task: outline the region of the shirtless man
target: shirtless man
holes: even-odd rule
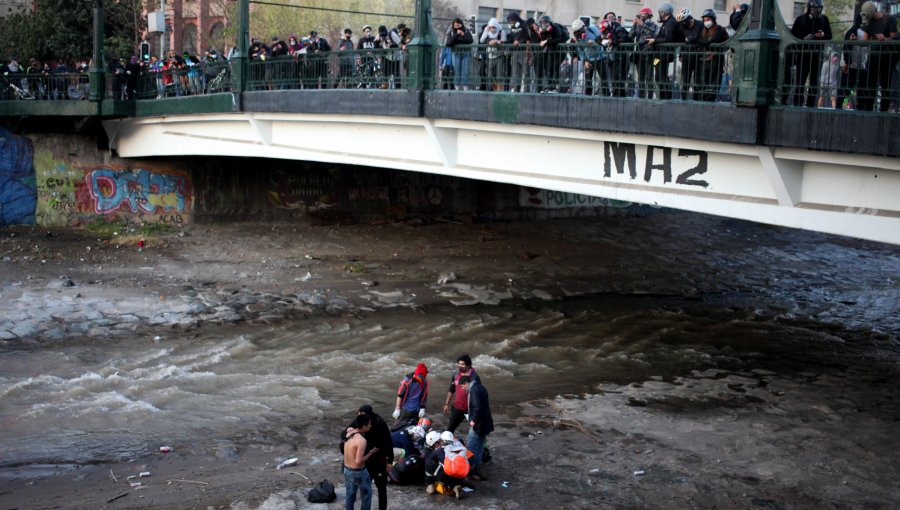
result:
[[[372,426],[370,416],[361,413],[354,421],[353,425],[347,429],[347,439],[344,445],[343,470],[346,489],[345,500],[346,510],[353,510],[356,499],[356,493],[358,488],[361,496],[361,510],[370,510],[372,495],[371,485],[372,481],[365,465],[366,460],[372,455],[378,451],[377,447],[370,450],[368,454],[365,453],[367,442],[363,436]]]

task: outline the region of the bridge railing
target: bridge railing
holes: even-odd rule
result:
[[[136,99],[159,99],[171,97],[194,96],[232,91],[233,83],[232,71],[230,62],[229,61],[206,62],[180,69],[161,69],[157,71],[147,71],[137,79],[136,88]],[[123,86],[113,81],[112,86]],[[128,87],[127,80],[124,85]],[[112,98],[117,96],[108,95]]]
[[[730,77],[733,73],[733,50],[731,42],[702,47],[695,45],[662,45],[650,47],[633,44],[622,44],[609,49],[601,45],[565,44],[544,51],[537,45],[519,46],[505,45],[495,46],[477,45],[442,47],[438,52],[434,83],[440,89],[528,93],[557,93],[604,97],[638,98],[663,100],[714,101],[734,102]]]
[[[0,78],[0,100],[34,100],[38,101],[81,100],[87,99],[89,94],[89,75],[85,73],[27,74],[23,73],[17,73]]]
[[[777,84],[776,103],[788,107],[812,107],[881,112],[898,111],[900,68],[900,41],[864,41],[860,40],[802,41],[792,38],[782,43],[783,49]]]
[[[248,91],[264,90],[347,88],[386,89],[404,89],[408,87],[407,51],[399,49],[366,49],[364,50],[347,50],[277,57],[263,61],[255,60],[249,63]]]

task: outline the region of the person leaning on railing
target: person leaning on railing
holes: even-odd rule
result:
[[[480,44],[487,47],[484,50],[483,63],[487,80],[486,87],[488,90],[499,91],[503,92],[506,72],[506,53],[502,48],[507,42],[507,35],[502,29],[499,22],[496,18],[491,18],[484,30],[479,40]]]
[[[617,20],[615,13],[610,12],[605,15],[605,19],[600,22],[600,28],[601,37],[600,44],[606,48],[612,80],[612,96],[617,97],[629,97],[627,85],[629,68],[631,61],[631,48],[628,44],[630,41],[628,32]]]
[[[699,46],[704,50],[701,57],[699,73],[700,81],[700,100],[708,102],[715,101],[722,82],[725,65],[726,54],[724,49],[713,47],[713,45],[724,43],[728,40],[728,34],[725,28],[717,24],[716,12],[712,9],[705,9],[702,14],[701,19],[703,24],[698,41]]]
[[[541,53],[538,65],[538,79],[541,84],[541,93],[551,93],[559,91],[559,73],[560,67],[565,57],[564,52],[560,51],[559,45],[567,42],[566,32],[559,23],[555,23],[549,15],[543,15],[539,19],[541,39],[540,43]]]
[[[652,21],[653,13],[649,7],[644,7],[639,11],[638,15],[634,18],[632,28],[629,34],[630,39],[637,45],[637,50],[633,56],[638,75],[638,98],[653,98],[652,84],[653,56],[647,44],[649,40],[654,37],[658,29],[657,25]]]
[[[693,18],[691,10],[685,6],[676,16],[676,20],[684,45],[679,57],[681,64],[681,98],[687,100],[692,89],[693,91],[693,99],[699,99],[701,84],[700,72],[701,56],[698,45],[703,25]]]
[[[880,102],[878,110],[884,112],[889,111],[892,106],[896,108],[897,104],[897,74],[896,65],[900,57],[900,45],[896,41],[900,40],[898,36],[897,19],[893,16],[879,11],[873,2],[867,1],[861,6],[859,24],[861,31],[862,39],[871,42],[868,69],[866,76],[865,85],[859,92],[859,110],[874,111],[874,102],[880,91]]]
[[[472,34],[465,26],[463,22],[459,17],[453,20],[445,38],[445,46],[451,49],[452,56],[453,78],[453,82],[455,90],[469,90],[469,81],[468,72],[471,56],[468,46],[472,44],[474,40]]]
[[[659,48],[660,45],[684,42],[673,15],[674,7],[669,3],[663,3],[658,9],[660,24],[655,36],[647,41],[648,46],[655,49],[652,63],[654,79],[659,91],[659,99],[668,100],[673,98],[672,84],[668,75],[669,64],[674,61],[674,48]]]
[[[610,96],[610,69],[607,62],[604,47],[601,43],[602,38],[599,29],[592,25],[585,25],[581,19],[575,19],[571,26],[572,38],[569,40],[577,46],[573,59],[573,68],[577,66],[577,62],[581,61],[584,67],[584,94],[590,96],[595,94],[593,84],[596,76],[600,96]]]
[[[509,90],[512,92],[526,92],[525,79],[527,68],[527,57],[526,52],[528,40],[528,29],[518,13],[512,12],[507,16],[507,20],[509,27],[509,31],[507,39],[509,44],[508,50],[510,56],[509,60],[510,68]]]

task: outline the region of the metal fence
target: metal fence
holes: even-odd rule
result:
[[[127,99],[133,94],[136,99],[157,99],[228,92],[232,91],[232,71],[230,61],[217,61],[215,62],[205,62],[188,67],[163,69],[156,71],[149,71],[137,78],[134,84],[136,88],[132,93],[129,89],[131,85],[127,78],[118,84],[113,84],[113,87],[125,86],[125,90],[121,93],[121,97]]]
[[[827,108],[868,111],[897,112],[900,74],[900,41],[849,41],[809,41],[793,42],[785,46],[777,84],[776,102],[789,107]]]
[[[597,45],[564,44],[545,51],[537,46],[487,46],[479,45],[443,47],[438,52],[434,87],[441,89],[528,93],[572,94],[591,96],[716,102],[732,102],[733,53],[729,42],[703,47],[692,45],[663,45],[652,47],[630,44],[618,45],[610,49]]]
[[[88,100],[90,85],[89,74],[83,73],[29,74],[19,73],[0,77],[0,100]]]
[[[366,49],[364,50],[346,50],[285,56],[263,60],[253,60],[249,66],[249,90],[315,89],[336,88],[401,89],[408,86],[407,51],[399,49]]]

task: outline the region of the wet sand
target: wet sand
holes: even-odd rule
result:
[[[598,293],[640,295],[649,293],[728,300],[736,307],[759,307],[761,315],[795,323],[796,336],[760,344],[758,352],[734,352],[724,346],[718,357],[736,359],[731,369],[701,369],[672,374],[650,362],[632,379],[617,378],[576,392],[523,402],[505,388],[493,402],[497,431],[488,438],[494,459],[464,505],[473,508],[894,508],[900,500],[900,440],[895,436],[900,419],[900,368],[896,308],[900,250],[894,247],[673,212],[652,217],[480,225],[310,227],[242,225],[202,226],[150,238],[140,252],[133,243],[109,243],[76,231],[7,228],[1,232],[3,303],[21,315],[15,327],[24,335],[3,337],[3,352],[30,348],[57,334],[72,334],[34,311],[49,295],[68,296],[94,310],[125,302],[150,312],[133,322],[80,326],[92,338],[111,339],[162,331],[208,335],[210,328],[245,328],[321,314],[375,314],[381,308],[446,304],[490,306],[495,302],[559,300]],[[249,437],[212,437],[160,453],[153,444],[130,460],[87,465],[5,466],[0,483],[0,508],[341,508],[342,480],[335,440],[342,422],[326,420],[317,428],[284,427]],[[390,507],[460,506],[450,497],[426,495],[419,487],[390,487]],[[306,504],[306,492],[323,477],[336,482],[340,500],[327,506]],[[828,342],[804,334],[807,324],[834,331]],[[218,296],[217,306],[191,309],[192,298]],[[287,457],[299,457],[297,466],[277,471],[274,467]],[[179,317],[165,316],[164,308],[185,304]],[[68,312],[80,325],[84,310],[77,306]],[[848,269],[867,268],[848,279]],[[152,476],[129,480],[145,470]]]

